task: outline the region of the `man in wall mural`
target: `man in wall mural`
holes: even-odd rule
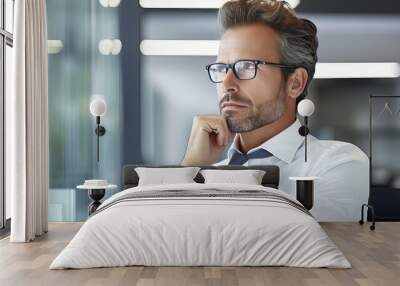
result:
[[[308,159],[306,164],[304,158],[304,138],[298,132],[301,124],[296,117],[297,104],[306,97],[309,85],[313,78],[317,59],[318,38],[316,26],[309,20],[297,17],[293,9],[284,1],[241,0],[228,2],[219,10],[219,17],[223,30],[216,62],[207,67],[210,79],[216,85],[220,111],[220,115],[198,115],[194,119],[186,153],[181,165],[278,165],[280,169],[280,189],[293,195],[295,194],[295,182],[289,180],[289,176],[316,176],[320,178],[315,181],[315,202],[312,212],[318,220],[359,220],[361,204],[367,202],[369,190],[369,162],[367,156],[356,146],[346,142],[320,140],[313,136],[308,135]],[[227,158],[217,163],[223,151],[228,148]]]

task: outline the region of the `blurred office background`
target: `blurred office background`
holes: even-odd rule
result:
[[[49,55],[50,184],[49,203],[49,215],[51,220],[80,220],[86,218],[86,207],[89,201],[86,193],[75,189],[83,180],[91,178],[103,178],[121,186],[121,171],[123,164],[133,163],[164,164],[176,164],[182,161],[194,114],[218,114],[217,100],[215,87],[209,80],[203,66],[216,60],[214,55],[178,55],[157,55],[163,51],[163,42],[158,42],[158,51],[149,51],[145,41],[176,40],[218,40],[220,36],[216,9],[144,8],[140,4],[147,7],[164,1],[152,1],[122,0],[117,7],[103,7],[107,1],[91,0],[47,0],[48,19]],[[397,189],[400,184],[400,167],[397,149],[399,145],[400,100],[390,99],[389,106],[393,114],[380,121],[380,110],[386,106],[386,96],[400,95],[400,81],[397,76],[382,78],[345,78],[315,79],[310,87],[309,97],[316,104],[316,111],[311,120],[311,132],[321,139],[332,139],[350,142],[358,146],[369,156],[369,95],[382,96],[381,100],[374,101],[374,111],[377,115],[374,136],[373,180],[380,187],[385,200],[400,202]],[[300,16],[311,19],[318,26],[319,48],[319,63],[335,63],[400,62],[400,2],[393,0],[378,3],[374,0],[334,1],[301,0],[295,9]],[[89,103],[93,94],[102,94],[106,100],[108,109],[101,121],[107,132],[100,140],[100,163],[97,162],[96,152],[95,118],[89,113]],[[123,45],[119,54],[105,54],[98,44],[105,39],[119,39]],[[396,209],[380,215],[387,217],[400,217]]]

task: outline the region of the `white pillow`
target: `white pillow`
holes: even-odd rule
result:
[[[266,172],[262,170],[225,170],[208,169],[200,171],[200,172],[204,178],[206,183],[229,183],[242,184],[257,185],[261,185],[264,176]]]
[[[192,167],[170,168],[154,168],[140,167],[136,167],[135,170],[139,177],[138,186],[153,185],[176,184],[191,183],[195,183],[194,179],[201,168],[197,167]]]

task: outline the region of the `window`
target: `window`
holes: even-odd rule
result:
[[[11,93],[11,77],[13,65],[12,53],[13,41],[14,2],[14,0],[0,0],[0,228],[4,230],[6,225],[9,227],[10,209],[10,194],[6,192],[5,185],[5,157],[4,159],[5,151],[5,130],[6,126],[5,117],[5,103],[6,99]]]

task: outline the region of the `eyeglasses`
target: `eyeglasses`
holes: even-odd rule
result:
[[[231,68],[236,78],[240,80],[250,80],[255,78],[257,73],[258,65],[262,64],[280,68],[296,69],[296,66],[292,66],[269,62],[257,60],[239,60],[232,64],[219,63],[215,63],[205,66],[211,81],[214,83],[219,83],[224,81],[229,70]]]

